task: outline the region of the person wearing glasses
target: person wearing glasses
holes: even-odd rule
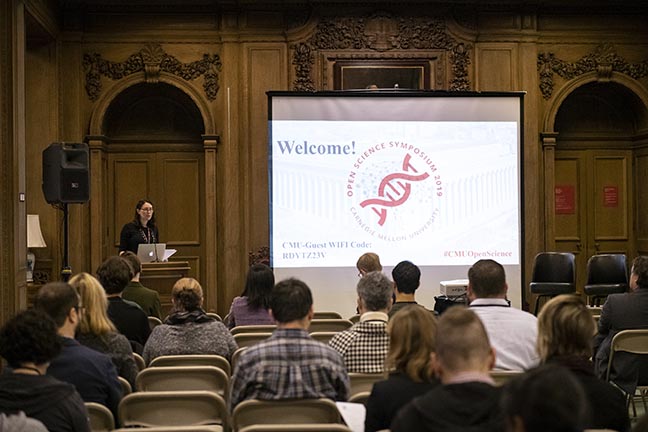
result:
[[[137,254],[139,244],[148,243],[148,244],[159,243],[159,233],[156,223],[153,203],[149,200],[141,199],[136,205],[135,214],[133,220],[124,225],[121,231],[119,251],[120,255],[126,251],[130,251]]]

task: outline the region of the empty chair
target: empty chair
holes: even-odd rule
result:
[[[507,383],[511,379],[521,375],[523,372],[518,371],[496,370],[491,370],[490,373],[491,378],[494,380],[497,386],[501,386]]]
[[[321,398],[319,399],[295,399],[274,401],[250,399],[239,403],[234,409],[232,415],[232,429],[236,432],[247,426],[261,424],[283,424],[320,423],[341,423],[340,415],[335,402],[328,399]]]
[[[157,326],[162,324],[162,321],[158,318],[154,316],[148,316],[148,321],[151,331]]]
[[[539,300],[543,297],[552,297],[561,294],[566,294],[575,293],[575,259],[574,255],[570,253],[554,252],[543,252],[536,255],[533,268],[532,279],[530,286],[531,293],[537,295],[534,312],[538,314]]]
[[[584,287],[584,292],[588,297],[588,303],[594,305],[600,305],[600,300],[610,294],[618,293],[622,293],[628,290],[628,279],[626,257],[624,254],[601,254],[590,257],[587,264],[587,281]]]
[[[171,366],[167,367],[150,367],[140,372],[137,377],[136,382],[137,390],[145,392],[156,391],[186,391],[201,390],[214,392],[226,398],[229,382],[229,376],[221,369],[211,366]]]
[[[234,327],[230,330],[233,335],[244,333],[272,333],[276,329],[276,325],[245,325],[243,326],[238,326]]]
[[[327,344],[338,332],[314,332],[309,334],[314,339]]]
[[[113,430],[115,426],[114,418],[111,412],[108,408],[101,404],[93,402],[84,402],[88,413],[91,432],[108,432]]]
[[[343,318],[340,313],[333,311],[316,311],[315,310],[313,319],[341,319]]]
[[[137,367],[139,371],[140,371],[146,368],[146,365],[144,360],[142,356],[141,355],[134,352],[133,353],[133,357],[135,361]]]
[[[239,348],[244,347],[248,347],[262,341],[266,339],[273,334],[269,332],[264,332],[262,333],[240,333],[233,335],[234,339],[236,342]]]
[[[352,322],[346,319],[313,319],[310,324],[309,333],[316,332],[337,332],[346,330],[354,324]]]
[[[157,357],[151,361],[149,367],[172,366],[212,366],[224,370],[229,377],[231,374],[231,369],[230,362],[224,357],[219,355],[199,354],[193,355],[173,355]]]
[[[206,391],[166,391],[164,392],[135,392],[122,399],[119,406],[119,417],[122,427],[186,426],[197,425],[221,425],[216,430],[227,430],[227,408],[224,398],[215,393]]]
[[[381,380],[385,378],[384,374],[380,373],[349,373],[350,385],[350,397],[356,394],[364,392],[371,392],[374,383]]]
[[[342,424],[328,423],[330,424],[287,424],[265,425],[254,425],[248,426],[240,430],[239,432],[353,432],[350,428]]]

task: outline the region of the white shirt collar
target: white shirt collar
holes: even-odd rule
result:
[[[369,321],[381,321],[388,322],[389,317],[387,313],[376,311],[369,311],[371,312],[366,312],[360,316],[360,322]]]

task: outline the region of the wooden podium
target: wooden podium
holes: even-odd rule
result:
[[[189,276],[190,267],[188,261],[169,261],[167,262],[160,262],[142,263],[142,270],[140,278],[141,283],[146,287],[154,290],[159,293],[161,305],[162,319],[168,314],[172,306],[171,295],[173,286],[178,279]]]

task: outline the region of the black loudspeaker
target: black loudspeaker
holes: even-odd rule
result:
[[[46,201],[51,204],[66,203],[83,203],[89,201],[90,187],[89,180],[89,153],[87,144],[77,143],[72,144],[66,143],[53,143],[42,152],[42,188]]]

